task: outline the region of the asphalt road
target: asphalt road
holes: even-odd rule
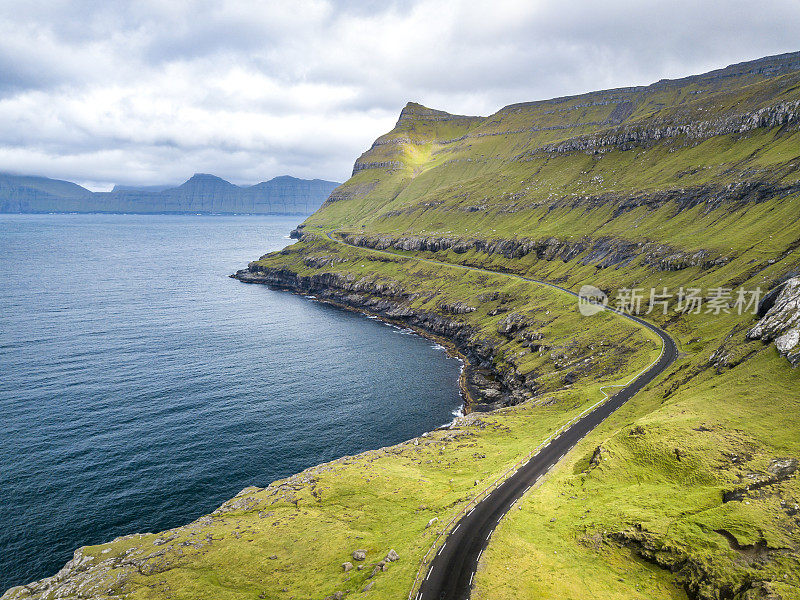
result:
[[[432,562],[414,600],[466,600],[470,595],[474,576],[480,559],[496,526],[517,500],[571,450],[575,445],[598,425],[671,365],[677,357],[677,347],[672,337],[661,329],[635,316],[608,309],[654,332],[661,338],[663,345],[660,358],[630,383],[564,431],[481,501],[456,524]],[[577,297],[576,293],[553,284],[520,276],[422,258],[416,258],[420,261],[510,277],[554,288]],[[327,233],[330,239],[343,244],[347,243]],[[386,254],[396,254],[388,251],[371,250]]]

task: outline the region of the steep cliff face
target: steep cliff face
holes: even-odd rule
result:
[[[696,267],[707,269],[726,264],[732,259],[728,256],[721,256],[702,250],[691,252],[680,251],[665,244],[637,243],[613,238],[583,239],[572,241],[562,241],[553,237],[537,240],[521,238],[487,240],[472,238],[410,236],[395,238],[385,235],[371,236],[352,234],[343,236],[347,242],[357,246],[382,250],[390,249],[419,252],[444,252],[451,251],[456,254],[472,252],[488,255],[499,255],[508,259],[517,259],[532,255],[538,260],[560,260],[564,262],[575,260],[584,265],[594,265],[599,268],[622,267],[637,259],[650,268],[660,271],[673,271]]]
[[[427,233],[446,234],[480,233],[485,239],[500,231],[534,239],[550,236],[561,238],[565,231],[590,238],[621,237],[633,242],[668,243],[683,251],[722,250],[701,242],[700,218],[715,210],[729,211],[776,199],[795,203],[799,180],[800,52],[746,63],[702,75],[640,87],[609,90],[556,99],[511,105],[488,117],[463,117],[432,110],[409,102],[392,131],[380,137],[356,162],[352,176],[306,224],[347,228],[395,235]],[[691,212],[694,218],[685,231],[664,231],[665,220]],[[646,209],[635,224],[631,218],[638,209]],[[592,210],[580,217],[577,209]]]
[[[110,192],[92,192],[69,182],[40,178],[5,175],[0,175],[0,212],[14,213],[47,212],[115,212],[138,213],[236,213],[259,214],[310,214],[318,208],[336,187],[338,183],[321,180],[306,180],[283,176],[251,186],[237,186],[213,175],[197,174],[178,187],[152,187],[136,188],[117,186]]]

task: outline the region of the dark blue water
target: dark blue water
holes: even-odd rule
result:
[[[297,218],[91,215],[0,215],[0,548],[0,590],[55,573],[80,545],[99,543],[124,534],[165,529],[188,522],[208,512],[246,486],[263,485],[323,461],[404,440],[451,420],[460,402],[456,383],[460,364],[426,340],[366,318],[287,293],[232,280],[226,276],[266,251],[282,248]]]

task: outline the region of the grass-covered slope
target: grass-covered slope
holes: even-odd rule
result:
[[[466,132],[425,141],[427,161],[403,162],[387,167],[372,159],[376,146],[360,157],[393,194],[347,193],[363,170],[348,182],[301,228],[306,249],[331,232],[353,245],[446,262],[527,275],[576,289],[589,282],[614,297],[626,288],[641,288],[646,302],[652,288],[673,293],[667,315],[656,309],[649,317],[672,333],[681,343],[682,356],[657,390],[646,392],[569,457],[561,472],[529,498],[496,535],[476,581],[476,598],[630,596],[630,556],[642,557],[673,572],[681,591],[703,598],[797,596],[800,538],[795,460],[800,457],[800,377],[785,356],[796,362],[798,348],[781,353],[746,335],[760,318],[751,311],[689,314],[676,310],[679,290],[697,287],[706,302],[717,288],[738,289],[780,292],[780,283],[800,272],[800,129],[800,54],[758,61],[676,81],[507,107],[488,117],[469,122]],[[409,157],[414,141],[403,132],[435,115],[411,104],[387,139],[397,139]],[[559,368],[516,356],[512,367],[520,377],[537,380]],[[283,259],[269,257],[256,265],[268,270]],[[800,318],[783,315],[784,334]],[[507,354],[494,362],[507,369]]]
[[[625,382],[658,355],[657,340],[634,324],[608,312],[584,318],[564,293],[508,276],[513,272],[573,289],[592,283],[614,298],[627,288],[641,288],[646,298],[652,288],[675,293],[667,307],[644,315],[675,337],[681,353],[675,365],[587,437],[509,513],[493,536],[475,579],[474,599],[562,598],[800,598],[800,486],[796,477],[800,446],[800,379],[792,333],[800,323],[800,187],[800,53],[770,58],[680,80],[507,107],[488,117],[460,117],[409,103],[395,126],[356,161],[354,173],[301,228],[299,243],[251,263],[238,278],[295,290],[407,325],[447,340],[470,361],[462,381],[476,411],[451,428],[396,446],[323,465],[263,489],[247,490],[214,513],[188,526],[83,549],[58,577],[11,591],[7,597],[253,598],[404,598],[411,592],[418,565],[444,524],[484,486],[581,410],[602,399],[601,385]],[[715,288],[771,291],[757,315],[734,309],[706,312]],[[696,287],[706,304],[697,314],[677,310],[677,291]],[[392,548],[401,558],[374,570]],[[368,551],[363,564],[350,556],[358,548]]]

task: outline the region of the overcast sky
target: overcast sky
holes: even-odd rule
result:
[[[0,170],[68,179],[102,190],[113,183],[156,184],[181,182],[196,172],[210,172],[237,183],[254,183],[280,174],[341,180],[348,178],[354,160],[376,137],[392,128],[403,105],[410,100],[458,114],[490,114],[507,104],[688,75],[771,54],[800,50],[800,4],[797,0],[751,1],[542,0],[477,2],[448,0],[390,1],[153,1],[0,0]]]

